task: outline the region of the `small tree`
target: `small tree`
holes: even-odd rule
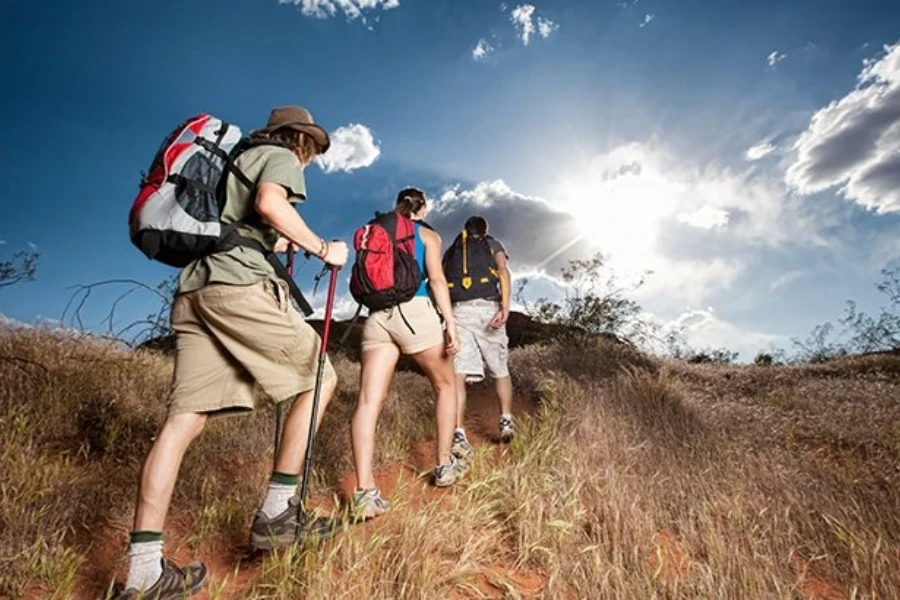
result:
[[[76,286],[70,299],[63,312],[61,320],[79,329],[85,329],[82,312],[94,290],[111,286],[126,286],[124,291],[114,300],[102,325],[106,327],[105,335],[133,346],[144,344],[170,336],[174,333],[170,325],[170,315],[175,293],[178,287],[178,274],[172,274],[154,287],[135,280],[110,280]],[[133,296],[137,292],[150,293],[157,303],[153,311],[144,318],[120,327],[117,322],[117,311],[120,305]]]
[[[772,354],[765,352],[759,352],[755,357],[753,363],[758,366],[770,366],[774,364],[775,360]]]
[[[876,285],[877,289],[888,298],[888,304],[880,309],[879,313],[875,316],[858,311],[856,303],[848,300],[845,316],[841,322],[852,334],[849,344],[854,351],[863,353],[884,350],[895,350],[900,349],[900,267],[882,270],[883,280]]]
[[[805,340],[792,339],[792,343],[798,351],[792,362],[822,363],[841,356],[849,354],[845,344],[830,339],[834,330],[834,325],[830,321],[816,326]]]
[[[22,251],[14,253],[12,259],[0,261],[0,287],[5,287],[28,281],[34,281],[40,256],[39,252],[31,250],[32,251]]]
[[[571,261],[561,271],[561,277],[566,286],[565,298],[557,302],[542,298],[532,305],[524,301],[524,290],[528,284],[527,280],[519,283],[515,297],[537,321],[565,326],[571,331],[591,335],[610,334],[637,344],[645,344],[657,331],[653,324],[643,318],[640,305],[625,295],[643,286],[647,272],[639,281],[630,285],[622,285],[614,271],[608,267],[606,257],[599,252],[588,259]]]
[[[682,356],[674,356],[692,364],[731,364],[737,360],[739,353],[735,351],[731,351],[726,348],[704,348],[697,350],[689,350],[687,354]]]

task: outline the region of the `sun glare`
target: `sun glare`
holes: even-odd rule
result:
[[[606,253],[619,265],[628,269],[642,270],[648,268],[659,232],[660,222],[676,207],[677,197],[684,187],[666,179],[663,175],[645,167],[636,165],[629,167],[621,167],[612,172],[590,173],[563,184],[563,209],[574,216],[584,239]]]

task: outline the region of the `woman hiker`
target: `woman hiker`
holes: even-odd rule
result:
[[[360,385],[359,400],[351,425],[352,442],[357,484],[352,501],[352,509],[355,519],[367,519],[382,514],[389,508],[389,504],[381,495],[374,478],[373,467],[376,424],[391,383],[397,362],[401,354],[410,356],[423,371],[434,389],[437,430],[435,485],[441,487],[452,485],[464,474],[465,466],[450,455],[456,416],[456,395],[453,356],[458,351],[458,335],[452,312],[448,288],[441,264],[442,252],[440,236],[422,222],[428,210],[424,191],[409,187],[398,194],[395,210],[414,222],[415,257],[424,277],[413,298],[407,302],[380,311],[371,311],[362,331]],[[445,319],[443,328],[440,314]]]

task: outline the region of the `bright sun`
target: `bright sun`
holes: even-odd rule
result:
[[[683,186],[670,181],[656,171],[636,165],[621,167],[612,172],[590,173],[562,185],[562,208],[574,216],[583,238],[609,255],[619,266],[640,271],[649,267],[662,219],[669,215],[676,205],[677,197],[683,190]]]

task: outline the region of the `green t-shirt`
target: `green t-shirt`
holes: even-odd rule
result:
[[[230,250],[210,255],[188,264],[181,273],[179,279],[179,293],[194,291],[211,284],[252,285],[274,275],[274,270],[261,253],[250,248],[236,247]],[[257,184],[268,182],[279,184],[287,190],[289,201],[293,203],[305,200],[305,185],[302,165],[294,153],[283,147],[268,145],[249,149],[238,157],[235,164],[249,179]],[[226,200],[222,216],[223,224],[233,223],[255,214],[255,204],[254,190],[248,190],[234,175],[229,175],[226,185]],[[264,223],[241,226],[237,231],[244,237],[255,239],[271,251],[279,235],[273,228]]]

